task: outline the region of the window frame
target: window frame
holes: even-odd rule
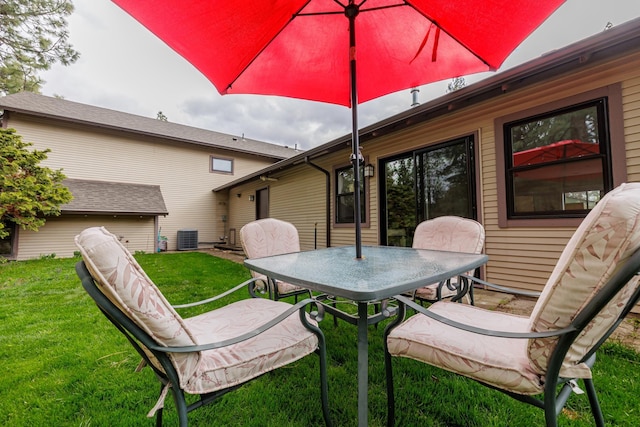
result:
[[[410,230],[412,234],[418,224],[426,219],[420,210],[418,199],[420,195],[417,185],[418,173],[417,157],[427,152],[434,152],[451,145],[464,144],[467,155],[467,163],[469,183],[468,189],[469,193],[469,218],[482,222],[478,196],[481,192],[478,161],[479,157],[479,135],[477,131],[469,132],[417,146],[410,150],[397,153],[388,157],[378,159],[378,191],[379,197],[380,239],[382,245],[389,245],[389,224],[388,220],[390,213],[388,205],[388,188],[386,180],[386,165],[397,160],[410,160],[413,164],[412,178],[413,182],[413,213],[415,223],[414,228]]]
[[[210,167],[210,172],[213,173],[232,175],[234,174],[234,159],[232,158],[223,157],[212,155],[210,155],[209,165]],[[228,171],[214,168],[214,161],[217,161],[216,160],[228,162],[230,163],[230,170]]]
[[[338,181],[339,173],[350,168],[353,169],[353,165],[351,164],[333,167],[333,173],[334,181],[333,190],[334,212],[332,220],[334,228],[351,228],[355,227],[355,221],[349,222],[338,222],[338,207],[339,205],[338,200],[339,196],[338,191]],[[363,217],[361,220],[361,226],[367,229],[370,225],[369,187],[369,178],[364,176],[363,166],[360,167],[362,188],[361,201],[364,210]],[[364,164],[367,164],[368,160],[366,158]],[[348,194],[343,192],[343,195]],[[351,194],[355,193],[347,193]]]
[[[498,224],[501,228],[510,227],[553,226],[576,226],[580,224],[588,211],[583,211],[579,214],[550,215],[546,214],[538,216],[534,215],[510,216],[510,193],[509,172],[511,149],[510,142],[507,137],[507,126],[511,124],[541,117],[548,117],[579,106],[595,102],[599,99],[606,99],[606,103],[602,126],[605,126],[604,144],[601,148],[601,154],[605,156],[605,193],[626,180],[626,157],[624,139],[624,127],[621,84],[617,83],[521,111],[495,119],[496,175],[498,199]]]

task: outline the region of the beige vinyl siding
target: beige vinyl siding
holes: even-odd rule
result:
[[[503,129],[494,129],[494,119],[556,101],[622,81],[625,136],[627,147],[628,180],[640,180],[640,70],[640,55],[636,54],[583,70],[534,87],[505,94],[499,97],[456,111],[454,105],[451,114],[424,122],[366,143],[362,150],[364,155],[370,156],[370,160],[382,158],[471,134],[476,134],[479,147],[476,163],[476,178],[481,183],[478,196],[479,216],[486,230],[485,251],[490,257],[485,273],[487,279],[495,283],[522,288],[540,290],[544,285],[565,246],[576,227],[521,227],[499,228],[498,223],[498,202],[495,134]],[[345,231],[334,228],[332,236],[332,245],[349,244],[349,237]],[[348,155],[346,150],[329,156],[336,166],[343,163],[335,160]],[[363,241],[374,242],[372,230],[363,231]],[[377,230],[377,200],[371,206]]]
[[[256,181],[229,190],[229,207],[232,214],[229,227],[236,230],[237,244],[240,245],[239,232],[242,226],[256,219],[256,210],[255,201],[250,201],[248,196],[255,196],[257,190],[267,188],[269,193],[269,217],[275,218],[290,222],[295,225],[299,232],[301,248],[303,250],[326,247],[326,232],[325,197],[326,179],[323,173],[307,165],[301,165],[277,175],[277,181]],[[315,235],[317,229],[317,244]]]
[[[350,161],[351,149],[344,150],[316,160],[314,162],[329,172],[331,181],[330,190],[330,222],[331,246],[346,246],[355,244],[355,227],[352,225],[342,224],[338,226],[335,225],[335,169],[350,166]],[[375,245],[379,244],[378,210],[377,187],[377,177],[378,171],[376,166],[375,175],[372,179],[365,179],[365,184],[366,188],[365,192],[368,222],[361,225],[362,245]],[[377,166],[377,159],[368,153],[362,153],[367,158],[367,162]]]
[[[298,230],[301,250],[309,250],[326,247],[326,178],[323,173],[307,165],[300,165],[279,176],[279,180],[269,187],[270,199],[269,216],[293,223]],[[315,241],[314,234],[317,230],[317,244]],[[296,203],[291,203],[294,198]]]
[[[483,182],[483,218],[487,236],[484,250],[491,257],[486,269],[487,278],[495,283],[522,288],[539,290],[544,286],[562,251],[575,230],[575,227],[514,227],[503,229],[498,226],[495,158],[495,132],[501,132],[501,128],[493,130],[492,126],[484,129],[480,147],[484,161],[482,170]],[[488,102],[484,111],[494,117],[502,116],[558,100],[601,87],[616,83],[631,72],[637,73],[640,62],[640,57],[636,54],[632,60],[619,60],[609,64],[582,71],[539,86],[534,87],[505,96],[500,102]],[[628,116],[627,91],[623,91],[623,104],[625,119],[625,130],[629,125]],[[637,180],[639,176],[630,176],[628,180]],[[629,142],[626,130],[624,139]],[[630,157],[628,163],[631,169]]]
[[[640,75],[623,82],[622,88],[624,112],[625,134],[625,141],[627,149],[627,172],[629,181],[640,181]]]
[[[151,254],[154,250],[154,244],[156,237],[153,217],[131,217],[123,216],[119,217],[105,216],[68,216],[49,218],[45,226],[41,228],[38,232],[19,230],[19,249],[20,259],[30,259],[55,254],[56,257],[71,257],[78,250],[74,242],[74,237],[87,227],[103,226],[119,237],[121,242],[133,253],[140,250]]]
[[[54,121],[31,118],[12,112],[8,126],[16,128],[25,141],[34,143],[33,148],[40,149],[48,148],[52,150],[44,164],[54,169],[63,168],[65,175],[71,178],[159,185],[169,214],[158,219],[162,234],[167,237],[169,250],[176,250],[178,229],[197,229],[199,242],[217,242],[224,233],[223,215],[227,214],[226,202],[210,190],[238,177],[265,167],[271,162],[257,156],[236,153],[188,144],[173,143],[141,136],[134,138],[129,134],[107,131],[98,131],[94,128],[66,124],[62,125]],[[210,155],[234,159],[234,174],[210,173]]]

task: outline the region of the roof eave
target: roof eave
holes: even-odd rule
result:
[[[72,210],[62,209],[60,214],[67,215],[90,215],[94,216],[98,215],[119,216],[157,216],[161,215],[164,216],[168,215],[168,212],[146,212],[124,211],[113,211],[103,210],[99,211],[95,210]]]

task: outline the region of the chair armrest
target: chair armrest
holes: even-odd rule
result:
[[[533,338],[543,338],[560,336],[575,332],[578,329],[572,325],[567,327],[555,330],[539,332],[515,332],[485,329],[462,323],[456,321],[432,312],[426,308],[401,295],[393,297],[401,304],[401,314],[405,311],[402,305],[410,307],[420,315],[424,315],[432,319],[458,329],[473,333],[495,337],[528,339]],[[389,326],[395,326],[395,323],[391,325]]]
[[[307,321],[307,314],[308,314],[315,320],[319,322],[323,319],[324,309],[321,304],[310,298],[308,298],[297,303],[278,316],[248,332],[237,337],[222,341],[203,344],[190,346],[170,347],[161,346],[156,344],[146,345],[151,349],[167,353],[186,353],[203,351],[220,348],[239,343],[254,337],[273,327],[284,320],[292,314],[298,311],[302,322],[305,326],[313,331],[318,328]],[[315,305],[318,311],[314,311],[310,313],[306,312],[306,307],[311,304]]]
[[[262,279],[252,278],[220,294],[210,298],[203,300],[195,302],[184,304],[172,305],[172,307],[176,309],[193,307],[196,306],[212,302],[220,299],[233,293],[242,288],[247,287],[252,283]]]
[[[499,291],[516,295],[536,298],[540,296],[540,292],[533,291],[529,291],[507,287],[494,284],[480,279],[472,276],[464,275],[460,275],[461,278],[468,280]]]

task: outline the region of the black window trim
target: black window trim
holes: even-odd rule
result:
[[[599,153],[574,159],[570,159],[554,162],[558,164],[565,164],[575,162],[582,162],[595,159],[600,159],[602,163],[604,189],[605,193],[613,189],[610,155],[610,141],[608,119],[608,97],[600,97],[579,104],[571,105],[541,114],[523,118],[503,124],[505,160],[505,168],[507,215],[509,219],[569,218],[584,218],[590,210],[562,211],[551,211],[536,213],[515,213],[515,206],[513,186],[513,175],[519,171],[525,171],[532,168],[531,166],[512,166],[513,154],[510,136],[513,127],[523,123],[547,119],[564,114],[592,107],[596,107],[598,117]]]
[[[619,82],[552,101],[494,119],[495,139],[497,199],[498,207],[498,224],[500,228],[517,227],[574,227],[579,225],[584,217],[573,218],[569,217],[555,218],[544,217],[536,218],[508,218],[506,196],[507,192],[506,181],[506,174],[505,141],[503,130],[505,124],[569,107],[604,97],[608,98],[608,115],[606,119],[609,126],[608,133],[610,142],[607,155],[609,155],[612,181],[610,185],[614,188],[627,180],[625,140],[624,135],[624,122],[622,98],[622,86]]]
[[[334,228],[351,228],[355,227],[355,222],[338,222],[338,173],[343,170],[350,168],[354,168],[352,164],[345,165],[341,165],[333,167],[333,177],[334,181],[333,188],[333,196],[334,212],[332,220]],[[369,177],[361,177],[362,187],[363,187],[362,200],[361,202],[364,206],[364,218],[361,219],[361,226],[366,228],[370,227],[370,216],[369,193]],[[365,156],[364,164],[368,164],[368,156]]]

